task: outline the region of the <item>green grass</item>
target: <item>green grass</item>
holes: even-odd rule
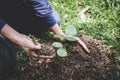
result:
[[[119,55],[120,57],[120,42],[115,39],[119,37],[120,37],[120,0],[49,0],[49,1],[54,8],[60,13],[62,18],[61,24],[61,28],[64,32],[66,26],[73,25],[77,28],[78,32],[78,34],[86,34],[91,36],[95,38],[101,39],[105,39],[108,43],[109,46],[112,46],[112,48],[118,57]],[[87,21],[85,22],[81,22],[80,18],[79,18],[78,14],[80,11],[81,10],[87,6],[91,7],[87,14],[88,18],[89,17]],[[17,50],[15,50],[17,58],[17,61],[20,66],[21,62],[25,61],[27,60],[24,60],[27,56],[23,50],[19,49],[19,51],[16,47]],[[116,75],[120,74],[119,72],[116,72]],[[117,68],[118,66],[120,70],[120,67],[117,63]],[[119,63],[119,60],[118,61]]]
[[[51,5],[60,13],[62,18],[61,25],[63,32],[65,28],[66,27],[70,25],[74,25],[77,29],[80,35],[81,34],[85,34],[90,35],[96,38],[100,38],[104,39],[108,41],[108,44],[112,46],[118,50],[120,50],[119,43],[116,39],[119,35],[120,36],[120,5],[120,0],[50,0]],[[81,22],[79,17],[78,14],[80,11],[81,10],[87,6],[91,7],[87,14],[88,18],[89,19],[85,22]]]

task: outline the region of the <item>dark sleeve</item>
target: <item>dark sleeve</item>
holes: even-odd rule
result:
[[[3,28],[6,23],[3,19],[0,18],[0,30]]]
[[[53,10],[52,9],[48,1],[49,0],[30,0],[30,2],[34,10],[36,15],[42,17],[46,16],[52,13]]]

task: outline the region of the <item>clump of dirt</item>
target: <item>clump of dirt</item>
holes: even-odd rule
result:
[[[52,46],[48,46],[44,44],[41,45],[41,50],[37,51],[36,50],[37,55],[41,55],[50,56],[54,54],[55,54],[55,50]]]
[[[54,47],[47,44],[41,44],[41,48],[42,49],[38,50],[35,51],[39,57],[37,58],[35,58],[29,57],[30,63],[31,65],[38,66],[38,64],[41,64],[43,62],[51,62],[51,58],[52,59],[56,56],[56,52]]]
[[[91,53],[92,54],[87,54],[82,47],[78,43],[72,42],[67,42],[63,44],[65,44],[69,54],[67,57],[62,58],[58,56],[57,56],[49,62],[48,60],[48,62],[44,60],[38,60],[36,61],[30,58],[29,63],[30,64],[23,66],[25,67],[23,71],[22,71],[26,77],[23,79],[21,80],[113,80],[112,73],[113,65],[114,65],[112,60],[111,57],[111,52],[109,48],[107,46],[106,41],[102,40],[97,40],[92,38],[92,37],[85,35],[81,35],[83,36],[79,36],[81,40],[83,40],[88,47]],[[53,51],[56,55],[56,51],[54,52],[54,50],[52,46],[49,45],[51,45],[53,41],[43,44],[48,46],[52,49],[51,52]],[[51,51],[46,51],[48,50],[44,47],[45,48],[41,51],[43,52],[48,53]]]

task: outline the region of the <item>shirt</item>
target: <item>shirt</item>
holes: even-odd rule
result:
[[[51,13],[52,13],[53,10],[52,10],[51,6],[48,1],[49,0],[2,0],[0,1],[0,5],[3,5],[1,6],[0,7],[2,7],[3,9],[7,8],[6,9],[10,8],[12,5],[12,7],[21,6],[28,6],[32,8],[35,12],[36,15],[39,16],[43,17]],[[9,10],[10,10],[11,9],[9,9]]]
[[[4,26],[6,24],[4,20],[0,18],[0,31]]]
[[[45,16],[51,13],[52,13],[52,9],[49,3],[48,4],[48,0],[30,0],[30,4],[31,3],[34,10],[35,10],[35,14],[38,16]]]
[[[53,11],[53,9],[52,9],[50,4],[49,4],[48,0],[1,0],[0,3],[0,12],[1,10],[0,17],[2,12],[3,16],[4,14],[8,14],[9,15],[12,11],[12,8],[25,6],[26,8],[26,6],[31,8],[31,12],[32,10],[34,14],[39,17],[44,17],[52,13]],[[4,27],[5,21],[0,18],[0,29],[1,29],[3,25]],[[28,15],[30,14],[28,13],[27,13]],[[20,12],[23,13],[25,12]],[[10,10],[11,12],[9,12]]]

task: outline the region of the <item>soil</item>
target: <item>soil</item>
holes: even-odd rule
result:
[[[54,47],[44,44],[41,44],[41,50],[39,50],[35,51],[39,57],[38,58],[38,59],[43,58],[54,58],[56,54]]]
[[[112,60],[110,48],[107,47],[107,44],[105,40],[101,40],[93,39],[92,37],[85,35],[81,35],[83,36],[79,36],[81,40],[83,40],[88,47],[91,53],[89,54],[87,54],[81,46],[77,43],[73,42],[67,42],[62,44],[65,44],[68,51],[68,56],[66,57],[60,57],[56,55],[57,56],[53,59],[52,60],[48,59],[39,59],[29,58],[28,63],[27,65],[22,65],[21,68],[19,68],[20,73],[19,76],[16,77],[20,79],[18,80],[113,80],[112,73],[114,64]],[[51,46],[51,44],[55,41],[51,41],[43,44],[45,46],[41,52],[42,53],[46,53],[51,55],[52,54],[56,54],[56,49]],[[24,74],[24,77],[21,78],[20,74]],[[11,79],[13,80],[13,78]]]

